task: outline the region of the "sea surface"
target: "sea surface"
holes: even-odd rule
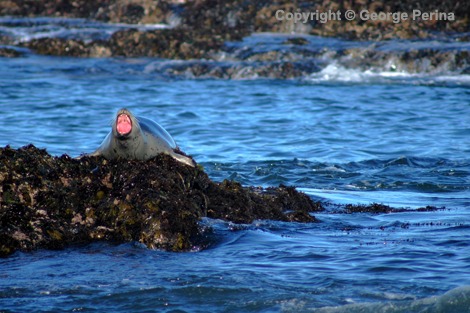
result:
[[[0,146],[10,145],[15,148],[31,143],[57,156],[64,154],[75,156],[95,150],[109,130],[113,115],[119,108],[126,107],[136,114],[154,119],[169,131],[183,151],[193,156],[213,180],[233,179],[245,185],[267,186],[292,185],[328,206],[327,211],[315,215],[321,222],[312,224],[258,221],[248,225],[237,225],[217,220],[204,219],[200,224],[214,228],[214,240],[207,250],[179,253],[150,250],[137,243],[117,245],[99,243],[56,251],[41,250],[28,253],[19,252],[0,261],[0,312],[470,312],[470,76],[454,71],[411,73],[344,68],[324,57],[318,70],[302,77],[290,79],[274,79],[246,75],[238,79],[168,75],[161,69],[187,62],[208,62],[203,60],[176,61],[148,58],[78,58],[39,56],[24,48],[25,55],[19,58],[0,58]],[[22,41],[50,35],[84,39],[107,38],[116,30],[131,26],[105,24],[82,20],[1,18],[0,30]],[[374,202],[411,209],[407,212],[385,214],[358,213],[341,214],[341,205]],[[255,34],[243,42],[231,44],[241,49],[268,48],[291,35]],[[303,36],[329,48],[368,44]],[[450,43],[435,41],[400,41],[400,49],[429,45],[446,49]],[[413,210],[428,205],[443,208],[432,213]],[[253,66],[249,61],[230,60],[241,69]],[[453,48],[468,50],[468,43],[452,42]]]

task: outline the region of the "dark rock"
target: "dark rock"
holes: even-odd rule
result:
[[[94,41],[90,43],[86,43],[81,40],[66,39],[58,38],[40,38],[38,39],[34,39],[28,42],[23,43],[23,45],[35,51],[36,53],[44,55],[62,56],[81,57],[108,57],[112,55],[111,50],[108,43],[103,41]]]
[[[417,4],[411,1],[397,3],[388,1],[334,2],[291,1],[283,0],[274,2],[264,1],[257,2],[240,0],[229,1],[217,0],[187,1],[181,4],[170,1],[118,0],[101,0],[95,1],[71,0],[38,1],[26,0],[9,0],[0,2],[0,15],[77,17],[96,19],[105,21],[136,24],[141,23],[160,23],[164,22],[174,25],[174,29],[143,32],[135,30],[125,30],[115,33],[109,42],[88,44],[79,41],[59,42],[32,42],[31,47],[41,54],[91,57],[98,56],[124,56],[135,57],[144,56],[177,59],[210,58],[213,53],[219,51],[225,41],[237,41],[255,31],[282,32],[300,32],[323,36],[334,36],[352,40],[387,40],[395,38],[408,39],[434,37],[436,32],[468,32],[469,20],[470,2],[449,1],[437,4],[429,3]],[[455,21],[408,19],[395,24],[393,20],[377,21],[356,19],[351,21],[341,20],[329,20],[325,23],[314,20],[303,23],[277,19],[275,14],[279,9],[288,12],[330,12],[353,10],[357,14],[365,8],[372,12],[406,12],[410,14],[413,9],[418,9],[424,12],[433,12],[437,9],[441,12],[455,13]],[[307,42],[301,38],[288,39],[287,44],[303,45]],[[46,43],[52,43],[53,47],[46,47]]]
[[[222,47],[223,43],[221,39],[202,32],[183,32],[170,29],[156,30],[144,32],[133,29],[119,31],[114,33],[109,41],[94,41],[90,43],[86,43],[81,40],[66,39],[58,38],[46,38],[34,39],[23,44],[33,50],[38,54],[60,56],[85,57],[105,57],[114,56],[137,57],[141,56],[167,58],[172,59],[189,59],[210,58],[211,54],[217,51]]]
[[[237,223],[250,223],[257,219],[266,219],[284,221],[314,222],[315,218],[307,213],[324,210],[321,204],[312,202],[310,198],[303,194],[298,192],[292,187],[281,186],[278,188],[270,188],[266,191],[260,188],[244,188],[239,183],[225,180],[220,184],[214,185],[215,189],[209,188],[208,193],[212,203],[208,207],[207,216],[213,218],[228,220]]]
[[[283,62],[279,61],[273,62],[251,62],[229,63],[209,62],[191,62],[179,64],[171,64],[159,69],[164,73],[171,76],[182,76],[196,78],[207,78],[207,77],[227,79],[250,79],[254,77],[263,77],[273,79],[286,79],[300,77],[308,75],[314,72],[318,72],[320,69],[313,60],[311,62],[307,61],[301,62]]]
[[[143,1],[137,0],[133,1],[121,0],[99,0],[95,1],[81,0],[56,0],[48,1],[26,0],[8,0],[4,1],[0,1],[0,15],[23,16],[47,16],[66,17],[95,19],[107,22],[124,23],[162,23],[170,12],[170,6],[168,2],[164,1]]]
[[[265,2],[259,5],[254,21],[254,31],[263,32],[300,32],[323,36],[331,36],[354,40],[385,40],[395,38],[407,39],[432,37],[434,31],[455,32],[468,32],[469,22],[470,3],[458,1],[446,1],[438,3],[428,1],[424,2],[406,1],[377,1],[373,0],[359,1],[325,1],[321,2],[309,1],[295,1],[282,0],[273,2]],[[410,17],[413,10],[419,10],[423,12],[438,12],[454,13],[456,20],[432,19],[427,20],[419,18],[403,20],[397,23],[393,19],[383,20],[362,20],[358,14],[365,9],[371,13],[388,12],[406,12]],[[304,24],[300,22],[296,23],[288,19],[278,20],[275,13],[279,10],[287,12],[342,12],[342,20],[329,19],[323,24],[319,18],[311,20]],[[356,18],[351,21],[347,21],[344,14],[348,9],[356,12]]]
[[[65,39],[55,38],[40,38],[38,39],[34,39],[30,41],[25,43],[27,47],[35,51],[36,53],[45,55],[68,56],[78,57],[83,56],[88,56],[88,48],[86,44],[80,40]]]
[[[295,38],[290,38],[285,41],[284,44],[299,45],[304,45],[308,44],[308,40],[304,38],[300,37],[293,37]]]
[[[145,11],[143,7],[137,4],[129,4],[123,7],[122,22],[130,24],[136,24],[140,21],[141,21],[145,14]]]
[[[113,56],[124,56],[128,57],[141,56],[157,57],[175,59],[184,59],[207,58],[213,53],[221,48],[223,44],[223,40],[219,37],[215,37],[210,33],[190,31],[184,31],[171,29],[156,30],[144,32],[133,29],[116,32],[109,41]]]
[[[461,42],[469,42],[470,40],[470,35],[466,34],[466,35],[459,36],[456,40],[456,41]]]
[[[369,213],[378,214],[389,213],[412,212],[431,212],[440,210],[444,210],[446,208],[440,208],[432,206],[428,206],[415,209],[397,208],[392,207],[387,205],[376,203],[364,205],[358,205],[348,204],[344,206],[345,213]]]
[[[355,48],[339,51],[337,55],[333,56],[339,64],[347,68],[354,68],[383,71],[404,71],[410,73],[431,73],[451,71],[460,71],[470,64],[470,55],[468,51],[462,50],[450,50],[446,51],[428,48],[416,50],[394,51],[383,51],[366,48]]]
[[[253,31],[252,25],[257,9],[260,4],[251,1],[237,0],[230,1],[222,0],[207,0],[203,1],[187,1],[181,15],[182,19],[181,24],[181,29],[192,29],[205,30],[213,34],[221,37],[225,40],[232,41],[239,40],[248,35]]]
[[[126,160],[109,161],[100,157],[84,157],[78,160],[65,156],[53,157],[46,152],[30,145],[19,149],[12,149],[8,146],[0,149],[0,256],[7,256],[18,250],[27,251],[39,248],[58,249],[75,244],[104,240],[115,242],[137,241],[149,247],[174,251],[183,251],[204,247],[203,232],[199,224],[200,219],[206,216],[236,223],[249,223],[256,219],[270,219],[284,221],[312,222],[316,219],[308,213],[323,210],[320,203],[315,203],[307,196],[290,187],[283,186],[267,189],[242,187],[239,183],[225,181],[219,184],[211,181],[200,167],[188,167],[163,154],[145,162]]]
[[[187,1],[181,4],[174,1],[114,0],[89,1],[85,0],[55,0],[51,1],[23,0],[0,0],[0,15],[29,16],[52,16],[88,18],[117,23],[155,23],[168,22],[173,17],[180,21],[178,28],[182,31],[208,32],[225,40],[238,40],[254,31],[261,32],[301,32],[324,36],[334,36],[354,40],[385,40],[395,38],[407,39],[432,37],[434,32],[468,32],[469,22],[470,2],[453,0],[436,3],[431,1],[420,2],[412,1],[378,1],[374,0],[356,1],[325,1],[321,2],[305,0],[297,1],[282,0],[276,1],[213,0]],[[358,13],[365,9],[371,13],[388,12],[405,12],[411,16],[412,11],[454,13],[455,20],[412,18],[395,23],[393,19],[383,20],[361,20]],[[288,12],[343,12],[342,20],[330,19],[324,23],[314,19],[304,23],[276,19],[276,13],[279,9]],[[356,19],[349,21],[345,20],[344,14],[348,10],[353,10],[356,14]]]
[[[27,16],[50,16],[73,17],[91,17],[92,12],[96,12],[101,8],[108,5],[110,1],[106,0],[97,1],[75,0],[56,0],[48,1],[26,0],[8,0],[0,2],[0,15]]]
[[[19,57],[23,55],[24,54],[19,51],[14,49],[8,48],[0,48],[0,57],[6,57],[10,58]]]
[[[14,44],[14,40],[11,36],[4,34],[3,35],[0,31],[0,45],[10,45]]]

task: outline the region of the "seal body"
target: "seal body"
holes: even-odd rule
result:
[[[119,158],[141,160],[147,160],[161,153],[168,154],[178,161],[193,167],[195,166],[194,161],[190,158],[176,152],[177,146],[174,140],[171,136],[164,128],[154,121],[143,117],[135,117],[128,109],[120,109],[117,113],[112,126],[112,130],[110,131],[96,151],[88,155],[91,156],[102,155],[108,159],[114,159]]]

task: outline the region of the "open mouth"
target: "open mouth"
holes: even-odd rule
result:
[[[116,121],[116,127],[117,133],[121,136],[125,136],[129,134],[132,130],[132,122],[130,118],[127,114],[123,113],[118,115]]]

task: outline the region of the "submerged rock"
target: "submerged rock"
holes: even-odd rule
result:
[[[101,157],[84,157],[79,160],[67,156],[53,157],[45,151],[30,145],[19,149],[0,148],[0,256],[6,257],[18,250],[27,251],[39,248],[60,249],[70,245],[103,240],[120,243],[134,241],[142,243],[148,247],[174,251],[184,251],[204,247],[204,233],[199,224],[201,217],[208,217],[239,223],[250,223],[256,219],[268,219],[284,221],[314,222],[315,218],[309,213],[323,210],[322,204],[313,202],[307,195],[296,191],[293,187],[282,186],[265,190],[260,188],[246,188],[235,182],[214,183],[200,167],[193,168],[183,165],[167,155],[160,155],[146,162],[126,160],[109,161]]]

